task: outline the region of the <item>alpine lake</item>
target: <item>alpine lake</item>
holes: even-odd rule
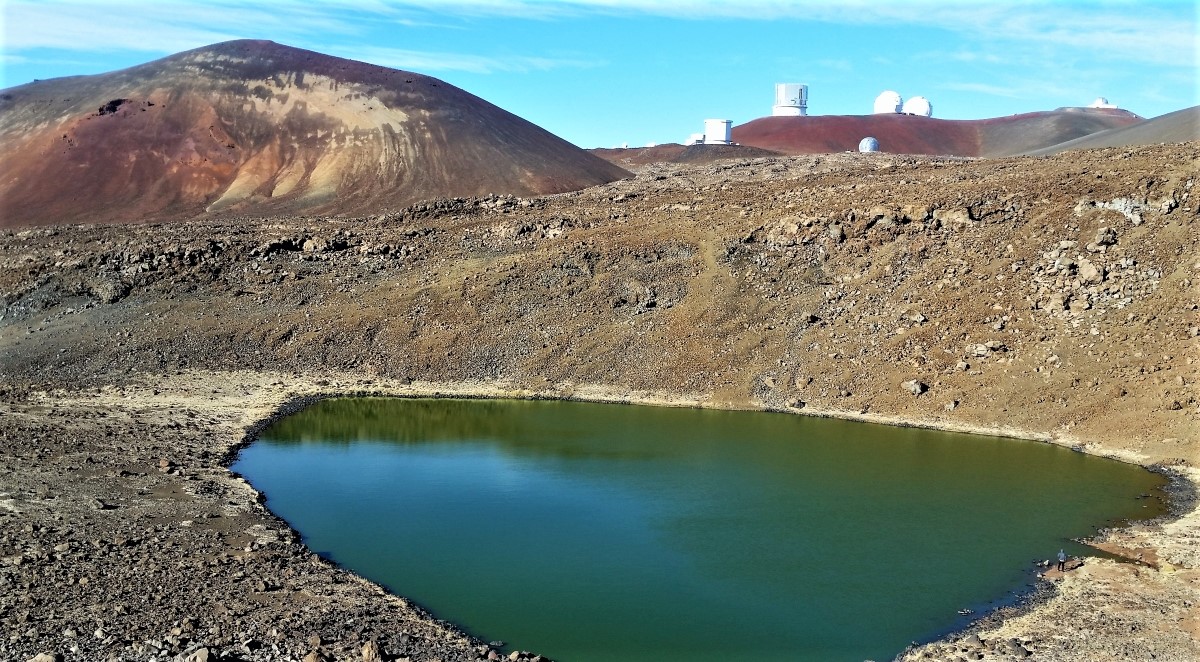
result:
[[[1163,478],[1144,469],[1043,443],[781,414],[548,401],[359,398],[325,400],[271,424],[232,466],[266,496],[268,507],[296,529],[311,549],[485,639],[503,639],[509,648],[535,651],[556,660],[886,660],[915,642],[938,637],[1031,590],[1037,560],[1054,559],[1060,548],[1073,555],[1098,554],[1074,541],[1115,523],[1161,515]]]

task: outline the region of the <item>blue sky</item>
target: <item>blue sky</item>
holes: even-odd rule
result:
[[[810,114],[867,114],[877,93],[890,88],[906,98],[922,94],[932,102],[935,118],[970,119],[1089,104],[1097,95],[1147,118],[1198,104],[1198,4],[1197,0],[1076,1],[825,0],[456,0],[231,1],[0,0],[2,88],[57,76],[103,73],[230,38],[258,38],[442,78],[586,148],[684,141],[707,118],[727,118],[736,125],[771,113],[774,82],[808,83]]]

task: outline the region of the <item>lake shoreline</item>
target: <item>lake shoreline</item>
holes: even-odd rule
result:
[[[32,640],[21,637],[0,654],[33,655],[48,647],[43,632],[55,632],[57,651],[143,653],[157,648],[181,653],[236,651],[252,660],[315,654],[346,655],[375,644],[393,656],[438,653],[444,660],[485,658],[497,650],[406,601],[318,557],[305,547],[290,526],[266,510],[263,496],[227,467],[268,422],[329,397],[444,397],[568,399],[634,404],[769,410],[750,403],[732,407],[695,397],[611,389],[531,389],[487,382],[405,382],[351,374],[322,378],[267,373],[186,371],[170,375],[142,374],[125,385],[5,396],[3,418],[11,424],[5,436],[17,459],[7,480],[3,522],[12,548],[19,522],[41,543],[26,553],[6,556],[10,577],[47,565],[46,579],[13,594],[54,604],[53,594],[85,603],[103,625],[83,630],[78,615],[64,608],[42,618]],[[1062,615],[1096,611],[1095,601],[1111,599],[1096,587],[1118,590],[1126,603],[1140,604],[1141,631],[1155,633],[1156,650],[1192,654],[1177,633],[1180,595],[1194,595],[1195,565],[1157,561],[1157,568],[1089,559],[1085,566],[1058,580],[1056,590],[988,615],[966,629],[900,654],[902,659],[950,659],[975,642],[1019,642],[1045,659],[1069,659],[1079,652],[1058,640]],[[1102,533],[1100,542],[1131,552],[1153,549],[1158,559],[1192,553],[1184,536],[1200,527],[1194,471],[1176,468],[1168,517]],[[136,559],[162,571],[166,594],[207,595],[196,604],[150,616],[131,582],[139,575],[113,569]],[[970,425],[972,432],[1074,445],[1079,441]],[[1111,624],[1107,631],[1092,629],[1090,639],[1114,651],[1122,645],[1121,633]],[[235,606],[212,623],[194,613],[205,600]],[[42,448],[48,434],[69,436],[87,452]],[[1082,443],[1082,451],[1131,462],[1132,453]],[[870,416],[869,422],[947,429],[909,418]],[[48,571],[55,561],[70,561],[70,573]],[[272,603],[282,597],[310,608],[284,608]],[[795,411],[790,413],[842,417],[838,411]],[[211,558],[203,567],[186,565],[192,555]],[[864,420],[863,415],[847,411],[845,419]],[[88,636],[58,637],[69,630]],[[283,623],[285,627],[265,628],[260,623]],[[93,591],[105,586],[105,598]]]
[[[1196,508],[1200,479],[1179,469],[1152,462],[1127,450],[1108,447],[1068,436],[1028,431],[1006,426],[976,425],[842,410],[805,407],[774,407],[761,403],[737,406],[697,396],[592,387],[560,386],[550,390],[533,390],[507,385],[488,385],[475,382],[448,384],[413,382],[382,389],[339,390],[298,397],[285,403],[277,413],[256,426],[254,434],[248,434],[246,445],[252,443],[258,431],[272,422],[319,401],[331,398],[369,397],[556,400],[652,406],[770,412],[988,436],[1053,444],[1091,455],[1135,465],[1168,478],[1168,484],[1162,495],[1166,513],[1148,520],[1122,523],[1099,531],[1096,536],[1080,542],[1155,570],[1159,568],[1142,562],[1137,547],[1125,547],[1138,538],[1133,531],[1200,516]],[[1008,623],[1017,619],[1037,621],[1039,614],[1074,610],[1081,601],[1073,596],[1065,598],[1057,588],[1064,576],[1052,571],[1046,576],[1030,571],[1036,582],[1010,599],[998,599],[998,606],[976,614],[965,625],[951,628],[898,654],[895,659],[942,659],[960,652],[984,651],[988,635],[994,644],[1020,641],[1022,646],[1034,647],[1035,638],[1010,636]],[[1114,564],[1111,560],[1091,559],[1104,564]],[[977,637],[985,644],[961,643],[972,641]]]

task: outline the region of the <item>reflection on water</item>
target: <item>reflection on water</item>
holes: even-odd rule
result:
[[[775,414],[658,408],[564,402],[352,399],[326,401],[271,426],[234,466],[266,494],[270,508],[291,523],[314,549],[478,634],[564,660],[772,659],[851,660],[890,658],[909,643],[953,625],[959,608],[980,606],[1024,587],[1032,558],[1048,558],[1061,547],[1083,553],[1068,539],[1088,535],[1111,519],[1159,515],[1156,501],[1135,498],[1161,484],[1161,478],[1137,468],[1037,443]]]

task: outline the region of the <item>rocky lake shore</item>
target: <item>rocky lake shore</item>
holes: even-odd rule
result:
[[[906,659],[1195,659],[1200,657],[1200,517],[1195,497],[1200,363],[1200,204],[1193,190],[1200,146],[1185,144],[982,161],[877,155],[759,158],[710,164],[645,166],[635,178],[570,194],[527,199],[505,196],[429,201],[396,214],[367,218],[225,218],[172,225],[62,227],[0,232],[0,624],[0,659],[356,659],[469,660],[526,655],[484,642],[316,556],[227,465],[261,422],[306,397],[349,394],[544,397],[783,411],[1035,438],[1155,468],[1174,476],[1170,517],[1106,532],[1095,542],[1130,563],[1091,557],[1027,607],[991,615],[961,634],[900,653]]]

